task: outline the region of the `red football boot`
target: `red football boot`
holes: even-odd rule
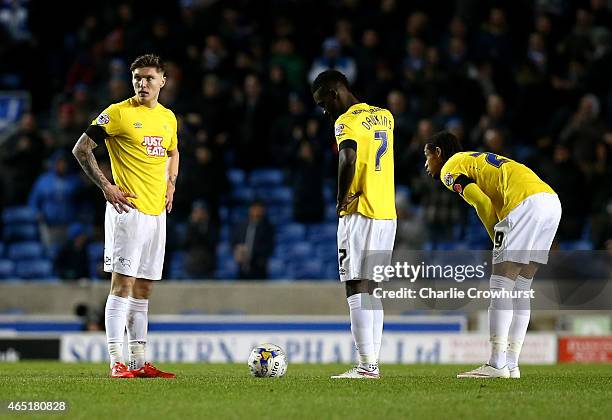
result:
[[[130,371],[134,377],[143,378],[156,378],[154,377],[163,378],[176,378],[176,374],[162,371],[158,369],[150,363],[146,362],[144,366],[139,369],[133,370]]]
[[[125,364],[120,362],[116,362],[111,369],[110,376],[112,378],[132,378],[136,377],[134,375],[128,368]]]

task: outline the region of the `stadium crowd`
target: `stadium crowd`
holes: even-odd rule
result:
[[[299,230],[295,225],[320,226],[332,225],[337,154],[331,125],[310,98],[309,84],[320,71],[332,67],[344,72],[363,101],[388,108],[394,114],[398,222],[397,247],[403,249],[451,249],[462,244],[480,249],[489,247],[487,234],[465,205],[444,189],[434,187],[423,171],[423,147],[425,140],[439,130],[449,130],[461,139],[465,149],[491,151],[526,163],[559,193],[564,213],[557,237],[561,247],[612,248],[612,13],[606,0],[497,2],[457,0],[442,8],[436,2],[384,0],[288,1],[235,1],[183,0],[154,9],[139,1],[93,3],[88,10],[68,10],[51,26],[40,17],[50,5],[18,0],[4,3],[0,9],[0,90],[29,90],[33,110],[22,115],[17,128],[0,143],[1,208],[30,205],[41,221],[40,239],[54,260],[56,274],[65,279],[90,276],[86,247],[103,239],[104,198],[80,170],[69,151],[93,118],[108,105],[133,95],[128,64],[139,54],[151,51],[167,61],[167,82],[159,98],[178,118],[181,167],[173,213],[169,219],[168,260],[179,254],[187,277],[226,277],[233,272],[221,269],[218,252],[232,256],[236,275],[245,278],[268,277],[268,259],[290,250],[278,250],[280,242]],[[110,164],[103,146],[95,150],[103,170],[110,179]],[[330,265],[335,264],[335,247],[328,248]],[[257,235],[246,235],[250,225],[256,226]],[[267,174],[259,184],[252,175]]]

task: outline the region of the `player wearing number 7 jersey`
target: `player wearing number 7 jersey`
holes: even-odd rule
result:
[[[556,193],[529,168],[508,158],[490,153],[461,151],[461,145],[455,136],[447,132],[441,132],[432,137],[425,146],[425,169],[430,176],[440,179],[446,187],[457,193],[475,209],[493,242],[493,272],[490,279],[492,296],[489,308],[491,355],[488,363],[472,371],[459,374],[458,378],[520,378],[518,360],[530,317],[530,301],[529,297],[504,298],[502,290],[529,291],[539,264],[547,264],[548,254],[561,218],[561,205]],[[527,293],[517,293],[523,297]]]
[[[390,265],[396,230],[393,142],[394,118],[388,110],[360,102],[349,89],[346,77],[338,71],[330,70],[320,73],[312,84],[313,99],[335,123],[335,135],[339,152],[337,210],[339,218],[337,237],[340,280],[345,283],[347,299],[350,311],[351,330],[359,355],[359,365],[334,378],[379,378],[378,360],[381,344],[383,325],[383,310],[381,301],[373,296],[374,285],[371,267],[375,265]]]

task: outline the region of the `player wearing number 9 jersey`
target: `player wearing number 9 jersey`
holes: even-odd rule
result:
[[[374,297],[373,266],[390,264],[396,230],[393,142],[394,118],[388,110],[360,102],[349,89],[346,77],[338,71],[329,70],[319,74],[313,83],[312,90],[314,100],[335,123],[334,129],[339,152],[337,210],[339,221],[337,234],[339,273],[340,279],[345,285],[350,314],[352,335],[359,354],[360,364],[335,378],[379,378],[378,360],[381,344],[383,325],[383,310],[381,300]]]
[[[440,132],[429,140],[424,150],[426,160],[425,169],[430,176],[440,179],[447,188],[455,192],[474,208],[493,241],[493,273],[490,280],[490,288],[492,292],[503,290],[528,292],[539,264],[547,264],[549,252],[561,218],[561,204],[554,190],[544,182],[529,168],[511,159],[490,153],[474,152],[463,152],[457,138],[449,132]],[[474,370],[460,374],[460,378],[520,377],[518,359],[530,317],[530,302],[528,297],[520,298],[492,298],[489,308],[491,355],[488,363]]]

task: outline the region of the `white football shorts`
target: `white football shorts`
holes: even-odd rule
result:
[[[523,264],[527,264],[532,261],[543,264],[548,263],[548,255],[560,221],[562,210],[558,195],[549,193],[539,193],[527,197],[502,220],[495,225],[494,232],[493,264],[507,261],[511,261]]]
[[[166,214],[165,210],[158,216],[144,214],[136,209],[131,209],[126,213],[119,214],[111,204],[107,203],[105,218],[104,272],[115,272],[128,276],[151,280],[160,280],[162,276],[166,238]]]
[[[373,280],[373,266],[378,265],[387,265],[391,264],[391,258],[394,245],[397,225],[397,219],[371,219],[356,212],[339,218],[337,236],[339,271],[341,282],[350,280],[363,279]]]

